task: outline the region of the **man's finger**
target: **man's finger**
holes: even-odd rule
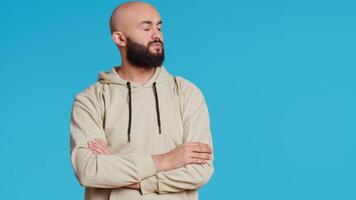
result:
[[[190,163],[193,164],[204,164],[208,163],[208,161],[203,159],[198,159],[192,158]]]
[[[105,142],[106,141],[104,141],[101,139],[93,139],[98,142],[104,146],[107,146]]]
[[[211,160],[212,156],[211,154],[203,153],[194,153],[190,156],[193,158],[205,160]]]
[[[103,145],[102,143],[95,141],[91,142],[94,143],[92,144],[102,149],[106,149],[106,145]]]
[[[103,154],[105,153],[92,142],[89,142],[88,144],[88,148],[92,151],[97,154]]]
[[[91,142],[87,143],[90,145],[88,145],[89,149],[92,149],[90,150],[95,151],[100,154],[109,154],[108,150],[105,148],[104,148],[99,144],[95,142]]]
[[[212,149],[210,145],[205,143],[197,142],[189,142],[185,143],[192,147],[196,147],[201,148],[204,150],[208,150],[212,152]]]
[[[108,154],[109,153],[107,147],[105,146],[100,145],[102,144],[95,143],[95,146],[99,149],[101,149],[99,150],[105,154]]]
[[[104,152],[108,154],[109,153],[108,148],[106,144],[99,140],[96,140],[95,138],[94,143],[94,144],[104,151]]]
[[[211,150],[210,146],[206,145],[197,145],[193,147],[192,146],[192,151],[195,152],[207,153],[211,154],[212,152],[212,148]]]

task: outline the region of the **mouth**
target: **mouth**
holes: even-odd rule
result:
[[[149,46],[156,47],[162,47],[162,44],[160,42],[156,42],[154,43],[153,43]]]

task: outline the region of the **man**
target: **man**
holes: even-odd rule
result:
[[[213,164],[212,141],[210,130],[208,109],[201,91],[192,83],[181,77],[173,77],[162,64],[164,60],[164,46],[161,28],[162,24],[160,16],[156,9],[147,3],[137,2],[129,2],[119,6],[113,11],[110,21],[110,27],[113,40],[120,50],[122,62],[121,66],[113,67],[110,72],[100,72],[98,82],[92,85],[77,95],[74,101],[71,119],[71,157],[73,169],[81,185],[85,187],[85,199],[94,200],[120,199],[125,200],[137,199],[154,200],[160,199],[164,200],[183,199],[194,200],[198,199],[198,188],[207,183],[213,173]]]

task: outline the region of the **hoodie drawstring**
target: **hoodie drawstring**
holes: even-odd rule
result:
[[[156,86],[156,82],[154,82],[153,85],[155,97],[156,103],[156,109],[157,119],[159,130],[159,134],[161,134],[161,124],[160,117],[159,104],[157,92]]]
[[[130,82],[127,82],[128,92],[129,110],[129,118],[127,134],[128,134],[128,140],[130,143],[131,137],[130,139],[131,130],[132,112],[132,102],[131,87]],[[156,108],[157,121],[159,129],[159,134],[161,134],[161,123],[160,118],[159,103],[157,91],[156,85],[156,81],[155,83],[154,81],[153,86],[155,98]]]
[[[130,82],[127,82],[128,91],[129,111],[129,115],[128,130],[128,141],[130,142],[131,125],[132,115],[132,106],[131,95],[131,91]]]

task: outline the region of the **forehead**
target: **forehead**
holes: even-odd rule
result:
[[[148,6],[140,6],[142,7],[137,7],[134,9],[130,9],[130,11],[126,14],[128,14],[129,26],[137,26],[143,24],[150,24],[148,23],[156,24],[161,22],[161,18],[160,15],[156,9],[152,7]]]

